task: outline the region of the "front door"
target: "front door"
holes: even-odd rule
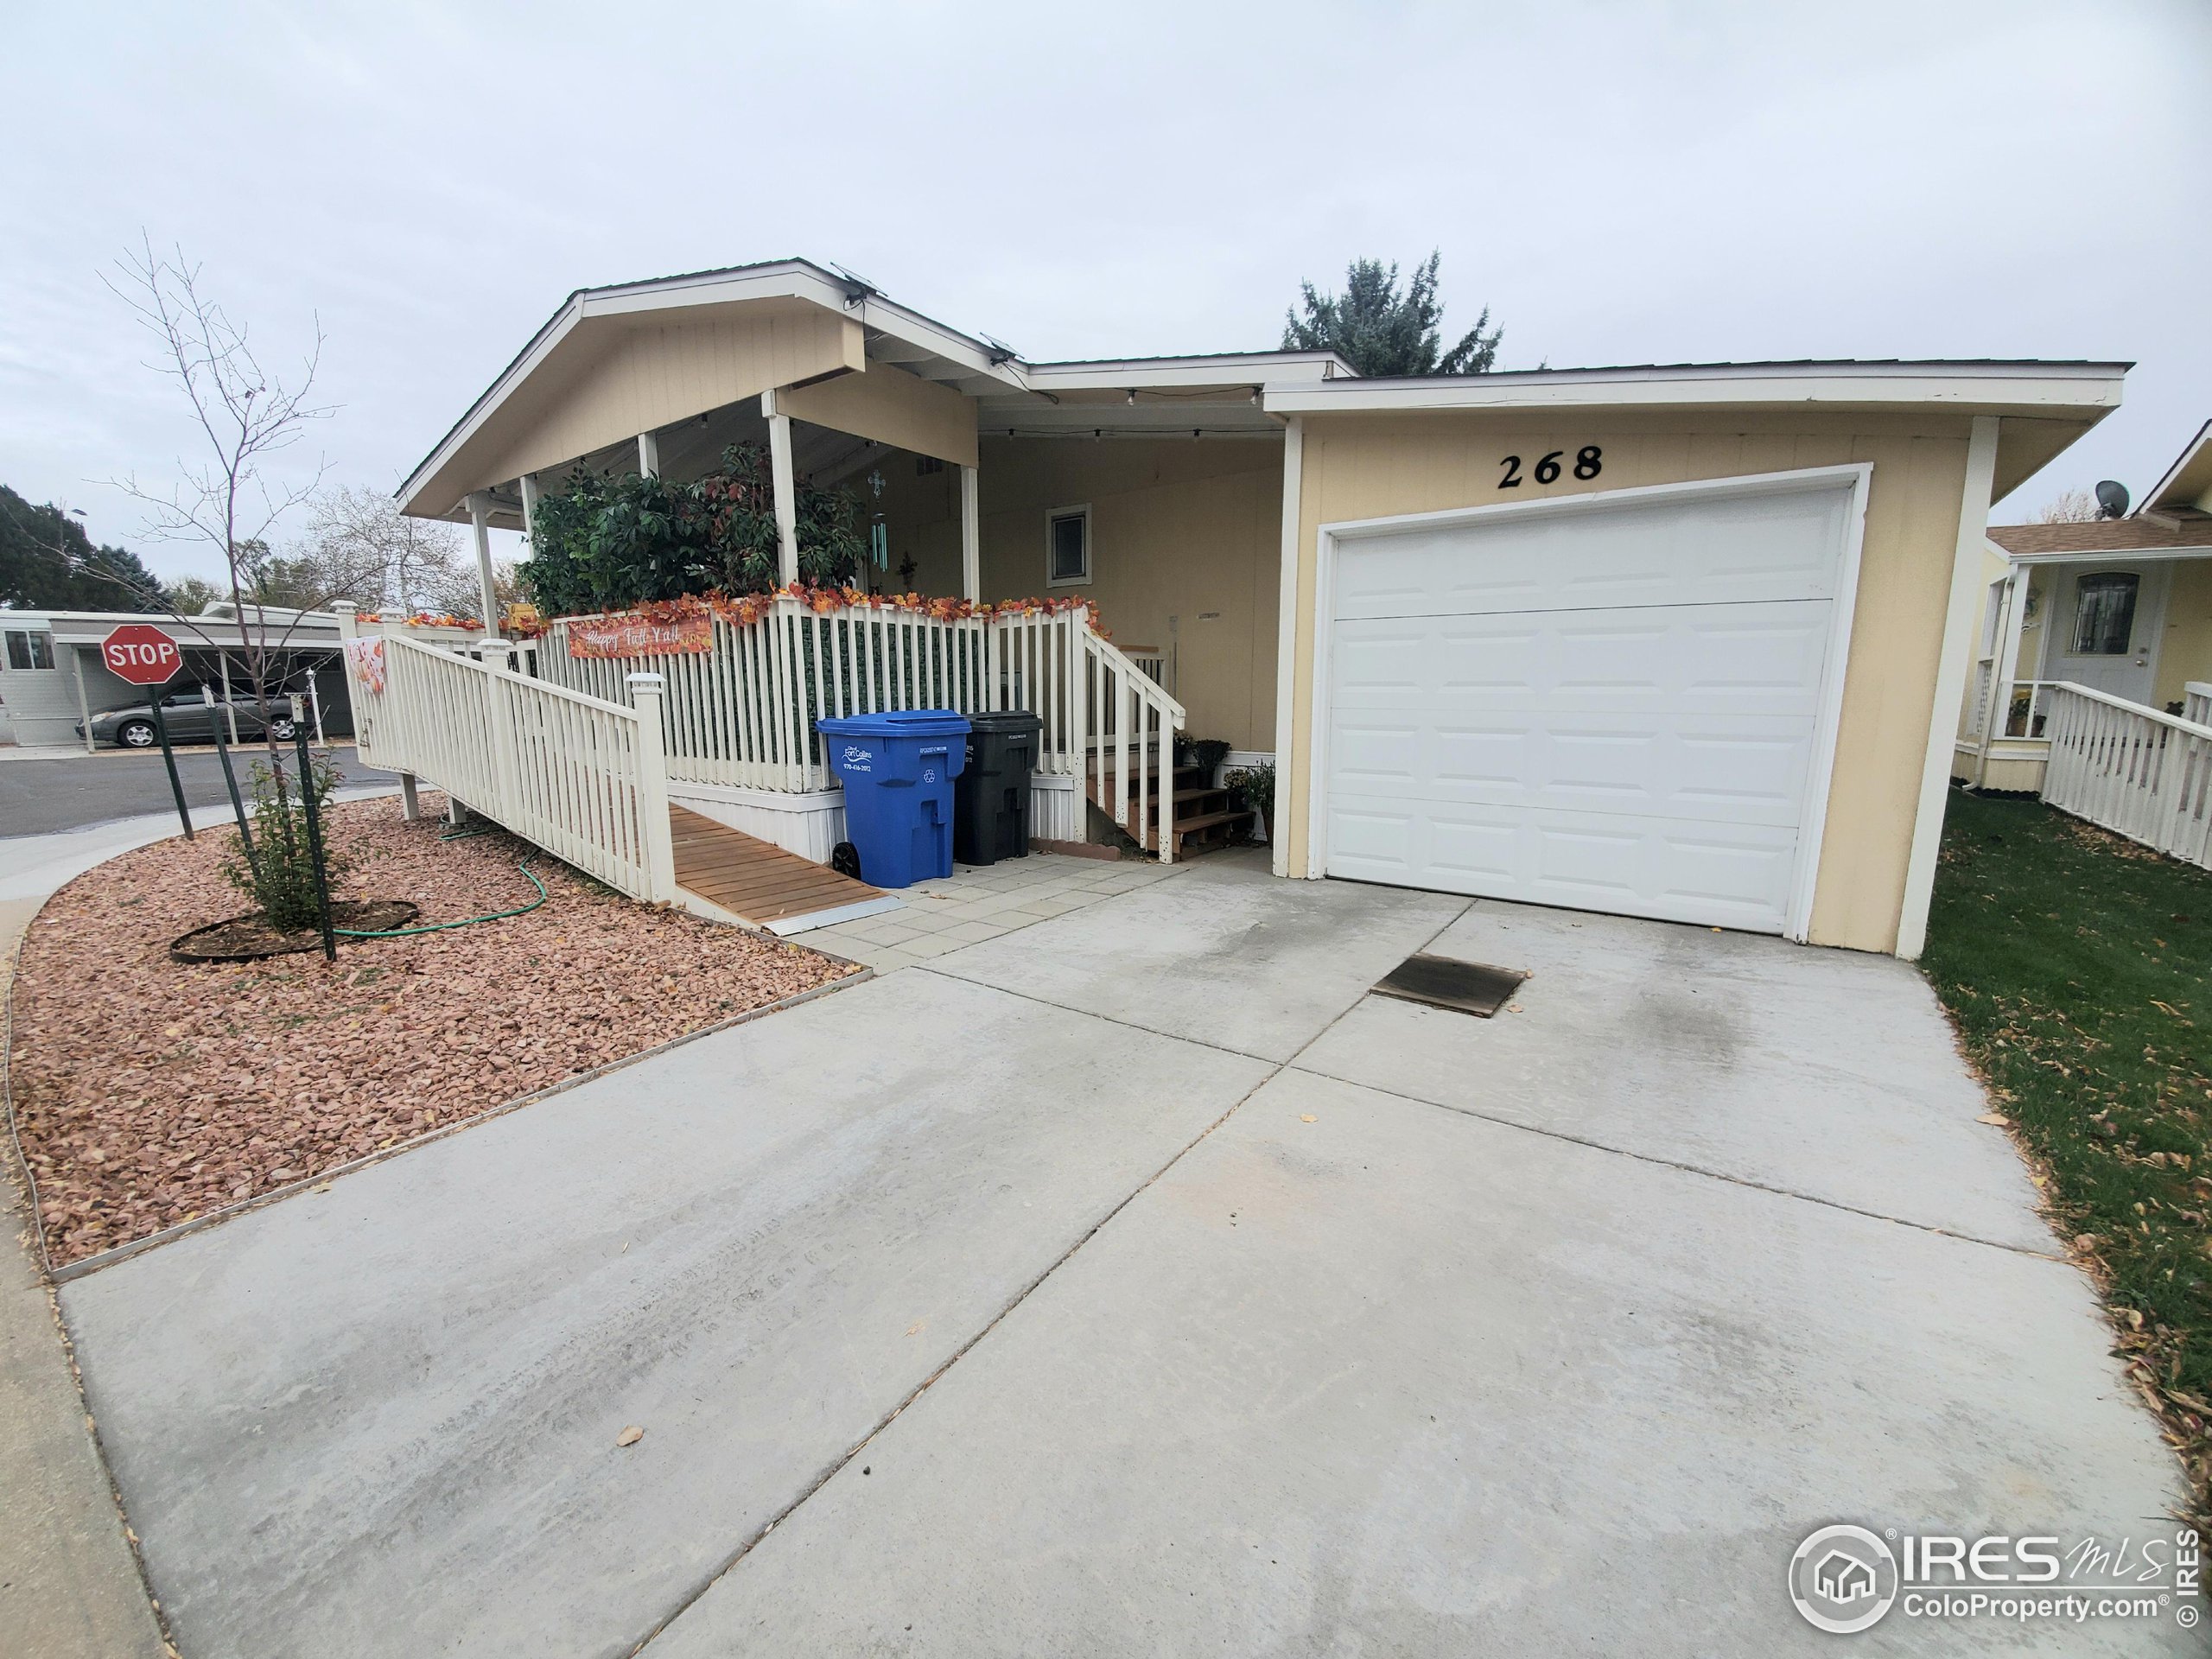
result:
[[[2044,679],[2073,682],[2139,704],[2150,703],[2171,568],[2163,563],[2128,566],[2067,567],[2056,588],[2058,601],[2043,675]]]

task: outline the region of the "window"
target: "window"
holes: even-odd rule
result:
[[[1088,584],[1091,579],[1088,505],[1052,510],[1047,515],[1047,584],[1053,587]]]
[[[2077,655],[2124,655],[2129,651],[2140,576],[2131,572],[2083,575],[2078,579],[2072,653]]]
[[[930,456],[916,456],[916,476],[926,476],[943,474],[945,464],[942,459]]]
[[[49,670],[54,667],[51,634],[47,630],[5,629],[7,664],[10,670]]]

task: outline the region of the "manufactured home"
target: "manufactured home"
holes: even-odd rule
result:
[[[838,836],[838,801],[808,719],[870,698],[1033,707],[1046,721],[1038,823],[1065,839],[1110,830],[1172,858],[1186,808],[1217,805],[1212,778],[1186,790],[1170,753],[1176,733],[1226,742],[1231,764],[1274,763],[1273,868],[1284,878],[1362,880],[1747,930],[1910,957],[1919,951],[1983,580],[1987,510],[2119,404],[2126,364],[2031,361],[1763,363],[1618,367],[1375,381],[1330,353],[1279,352],[1046,363],[931,320],[851,276],[796,259],[573,293],[404,482],[408,514],[520,530],[578,468],[699,475],[733,442],[760,442],[772,457],[784,578],[797,575],[796,486],[865,486],[899,589],[1000,609],[988,618],[896,610],[897,640],[789,599],[722,620],[705,654],[588,658],[559,620],[528,648],[536,675],[607,703],[650,670],[671,801],[818,860]]]

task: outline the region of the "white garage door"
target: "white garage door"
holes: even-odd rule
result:
[[[1455,516],[1344,531],[1336,539],[1327,687],[1325,869],[1333,876],[1767,931],[1785,931],[1853,499],[1850,481],[1824,478],[1819,486],[1600,499],[1532,512]]]

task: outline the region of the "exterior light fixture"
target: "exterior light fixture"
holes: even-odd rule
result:
[[[1133,387],[1127,391],[1126,401],[1128,405],[1134,407],[1137,402],[1137,392]]]

